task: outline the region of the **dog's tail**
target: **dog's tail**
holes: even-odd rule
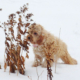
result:
[[[61,59],[62,59],[64,63],[74,65],[78,64],[76,63],[78,62],[67,53],[67,55],[62,56]]]
[[[76,61],[73,57],[70,64],[74,65],[77,64],[77,59]]]

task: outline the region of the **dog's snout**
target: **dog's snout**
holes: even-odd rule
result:
[[[30,40],[30,37],[27,38]]]

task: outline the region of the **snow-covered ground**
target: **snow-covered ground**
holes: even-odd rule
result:
[[[61,27],[60,39],[61,39],[67,44],[70,55],[78,61],[78,64],[76,65],[71,65],[63,64],[62,61],[59,61],[57,65],[57,73],[55,73],[55,69],[54,64],[52,68],[53,76],[53,80],[80,80],[80,0],[0,0],[0,8],[2,8],[2,11],[0,11],[0,22],[3,22],[7,20],[9,14],[14,13],[22,6],[27,3],[29,3],[29,12],[34,14],[33,18],[34,22],[38,23],[44,26],[44,28],[56,36],[59,37],[59,31]],[[31,67],[32,63],[33,63],[34,57],[32,49],[32,47],[30,47],[29,59],[26,59],[26,74],[24,75],[19,74],[17,77],[17,73],[10,73],[10,76],[9,73],[9,69],[8,67],[5,73],[4,70],[4,33],[2,29],[0,29],[0,59],[0,63],[2,67],[2,69],[0,69],[0,80],[36,80],[38,79],[37,72],[38,70],[38,74],[40,75],[39,80],[47,80],[47,72],[46,68],[39,67],[35,68],[36,67]],[[37,69],[37,71],[35,70]]]

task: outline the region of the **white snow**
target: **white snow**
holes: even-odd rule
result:
[[[56,36],[59,37],[59,31],[61,27],[60,39],[61,39],[67,44],[68,50],[71,56],[77,60],[78,62],[78,64],[76,65],[71,65],[63,64],[62,60],[57,63],[57,73],[55,73],[55,69],[54,64],[52,68],[53,76],[53,80],[80,80],[80,0],[0,0],[0,8],[2,8],[2,11],[0,11],[0,22],[3,22],[7,20],[8,19],[8,15],[15,12],[20,9],[20,7],[27,3],[29,3],[29,12],[34,14],[33,18],[34,22],[38,23],[44,26],[45,29],[49,31]],[[18,74],[18,77],[17,75],[17,71],[15,74],[11,72],[9,76],[9,66],[6,71],[5,73],[4,70],[4,39],[4,33],[2,29],[0,29],[0,59],[0,63],[2,67],[2,69],[0,69],[0,80],[38,80],[37,72],[38,72],[39,76],[40,74],[39,80],[47,80],[47,72],[46,68],[42,68],[41,66],[37,67],[37,70],[36,72],[36,68],[35,67],[31,67],[32,64],[34,59],[34,55],[32,49],[32,47],[30,47],[29,59],[26,59],[26,70],[25,68],[26,74],[24,75]],[[28,77],[29,75],[29,79]]]

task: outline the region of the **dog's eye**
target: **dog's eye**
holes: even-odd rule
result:
[[[37,35],[36,31],[35,33],[34,31],[34,35]]]

